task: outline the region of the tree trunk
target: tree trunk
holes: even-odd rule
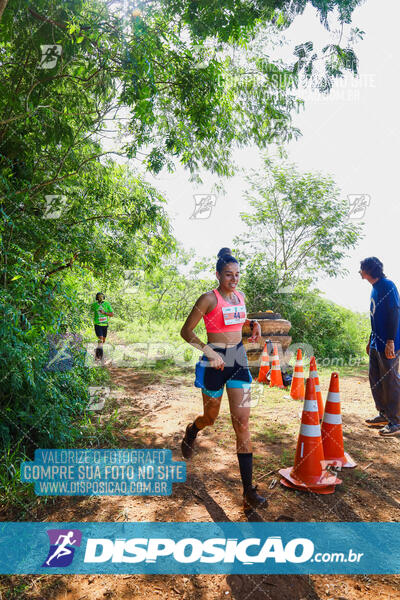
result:
[[[8,0],[0,0],[0,21],[2,17],[2,16],[8,2]]]

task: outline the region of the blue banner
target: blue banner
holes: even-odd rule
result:
[[[400,523],[271,523],[225,522],[215,523],[169,522],[105,523],[97,522],[53,523],[0,523],[0,574],[9,574],[229,574],[400,574]]]

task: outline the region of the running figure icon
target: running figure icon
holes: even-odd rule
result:
[[[69,530],[67,534],[61,534],[56,541],[57,548],[53,554],[49,557],[45,564],[49,566],[51,561],[55,558],[60,558],[67,555],[73,554],[73,551],[66,546],[72,545],[78,542],[78,540],[73,538],[74,534],[73,530]],[[60,540],[64,540],[61,542],[60,544]]]

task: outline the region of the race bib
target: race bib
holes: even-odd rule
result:
[[[107,321],[107,317],[108,316],[104,315],[99,314],[99,320],[100,324],[101,322],[105,322]]]
[[[246,319],[246,311],[244,305],[237,305],[231,306],[222,307],[222,311],[225,325],[228,325],[244,323]]]

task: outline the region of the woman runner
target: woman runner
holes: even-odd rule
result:
[[[250,323],[252,337],[248,340],[258,342],[261,338],[261,328],[258,322],[246,319],[245,296],[236,289],[239,279],[239,262],[232,256],[228,248],[224,248],[219,251],[216,272],[219,285],[216,289],[205,293],[199,297],[181,329],[181,336],[191,345],[205,352],[196,366],[196,387],[202,387],[203,407],[203,415],[199,416],[187,427],[181,445],[183,457],[187,459],[191,458],[196,436],[201,429],[213,425],[219,413],[224,384],[226,385],[233,428],[236,435],[236,448],[243,488],[244,509],[255,508],[267,504],[266,499],[257,493],[257,486],[252,486],[252,449],[249,428],[250,402],[250,386],[252,379],[248,366],[246,353],[242,341],[242,328],[245,323]],[[201,319],[204,318],[208,339],[207,344],[203,343],[193,331]]]

